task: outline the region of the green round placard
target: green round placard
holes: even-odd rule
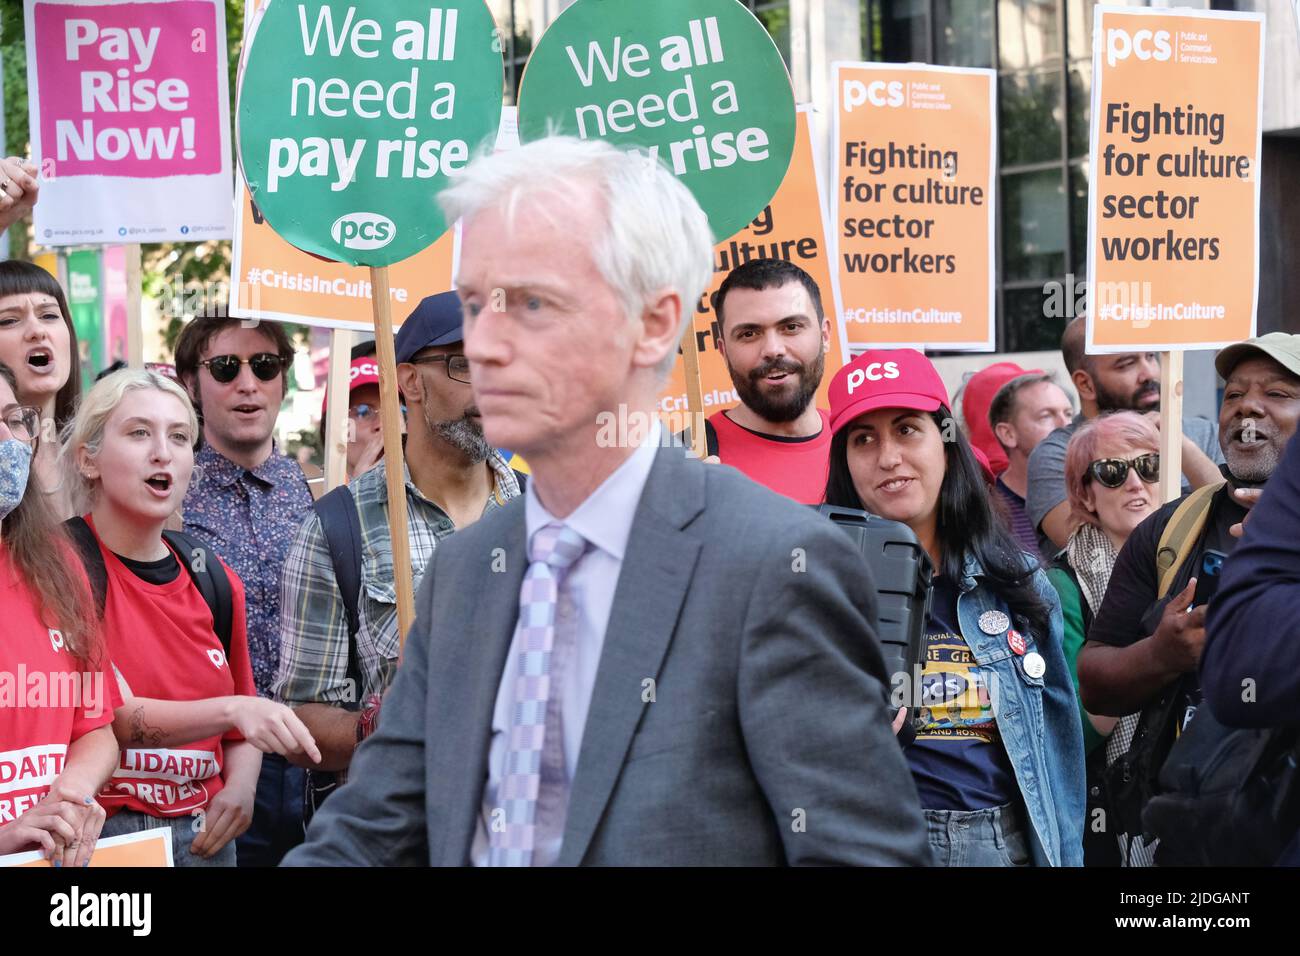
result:
[[[274,229],[289,242],[308,252],[353,265],[384,266],[406,259],[435,242],[449,227],[436,200],[451,174],[465,167],[482,146],[494,143],[500,120],[504,78],[500,38],[485,0],[385,0],[381,3],[335,0],[272,0],[256,23],[239,85],[237,131],[241,166],[251,194]]]
[[[725,240],[751,221],[776,193],[787,171],[795,142],[796,114],[791,82],[779,52],[765,28],[739,0],[576,0],[545,31],[527,63],[519,94],[519,132],[525,142],[556,132],[586,138],[597,137],[656,156],[689,187],[708,215],[715,240]]]

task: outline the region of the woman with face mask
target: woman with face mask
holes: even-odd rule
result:
[[[1066,450],[1065,475],[1071,518],[1078,524],[1047,574],[1060,598],[1063,611],[1066,657],[1077,693],[1077,660],[1093,619],[1100,608],[1118,555],[1133,530],[1159,507],[1159,433],[1149,418],[1134,412],[1117,412],[1087,421],[1072,436]],[[1126,752],[1137,724],[1137,715],[1125,719],[1125,728],[1111,744],[1105,744],[1117,725],[1116,718],[1090,714],[1079,704],[1086,756],[1090,820],[1094,809],[1107,809],[1103,789],[1106,764]],[[1085,865],[1121,865],[1115,833],[1108,829],[1096,834],[1090,828],[1085,839]],[[1134,858],[1141,858],[1140,846],[1134,852]]]
[[[942,866],[1081,865],[1084,798],[1082,742],[1076,701],[1062,646],[1060,603],[1036,560],[1023,553],[994,513],[978,460],[952,417],[946,388],[932,364],[915,349],[867,351],[837,373],[830,387],[832,443],[825,502],[864,510],[909,526],[929,555],[936,570],[919,687],[908,698],[921,706],[915,741],[905,748],[927,821],[934,861]],[[893,675],[908,688],[916,675]]]
[[[89,861],[106,814],[93,797],[117,765],[118,749],[111,725],[114,709],[122,703],[99,639],[87,581],[78,574],[73,548],[30,473],[33,450],[39,441],[39,411],[16,400],[14,371],[0,363],[0,613],[4,621],[0,650],[0,672],[26,675],[11,690],[32,699],[13,700],[0,710],[0,777],[7,783],[0,795],[0,822],[0,848],[0,854],[37,849],[56,866],[83,866]]]
[[[308,731],[288,707],[255,695],[248,650],[243,586],[232,570],[220,565],[231,587],[229,654],[214,629],[214,615],[184,562],[192,556],[175,552],[163,534],[165,523],[186,494],[193,470],[197,420],[188,396],[176,383],[152,371],[122,370],[99,381],[84,398],[63,442],[66,476],[74,502],[94,536],[106,578],[103,618],[108,650],[119,677],[124,704],[116,713],[114,728],[124,753],[118,771],[100,796],[110,814],[103,832],[113,835],[172,825],[173,858],[177,866],[235,865],[235,839],[250,826],[262,752],[306,754],[318,762],[320,755]]]
[[[77,338],[63,290],[51,275],[30,262],[11,260],[0,262],[0,360],[12,370],[17,380],[16,392],[19,402],[39,409],[41,442],[33,463],[38,489],[49,494],[53,508],[61,519],[73,514],[66,491],[62,488],[57,459],[57,436],[71,418],[81,392]]]

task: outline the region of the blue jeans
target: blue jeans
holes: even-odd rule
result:
[[[1032,865],[1032,858],[1020,814],[1009,805],[976,811],[924,810],[934,865],[948,867],[999,867]]]
[[[185,814],[173,817],[163,818],[124,808],[107,819],[101,833],[101,839],[171,826],[173,862],[174,867],[234,867],[236,863],[236,841],[229,841],[213,858],[204,858],[190,853],[190,846],[200,833],[195,828],[195,817]]]
[[[275,867],[289,850],[304,841],[303,813],[304,771],[291,765],[279,754],[264,754],[256,791],[253,818],[250,828],[237,839],[239,867]]]

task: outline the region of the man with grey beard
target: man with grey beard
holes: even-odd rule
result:
[[[293,707],[317,741],[323,758],[311,771],[345,771],[357,743],[372,729],[379,700],[393,679],[400,649],[387,507],[386,462],[382,462],[332,494],[355,510],[359,528],[359,594],[343,595],[328,532],[322,521],[322,501],[299,530],[286,559],[281,591],[281,655],[275,697]],[[417,588],[440,540],[521,494],[519,478],[485,438],[470,387],[469,365],[464,355],[461,308],[456,292],[426,297],[403,324],[395,341],[398,383],[406,406],[405,483],[413,582]],[[355,633],[348,620],[349,596],[356,608]]]
[[[1300,419],[1300,335],[1271,333],[1223,349],[1216,358],[1216,369],[1226,382],[1218,422],[1219,442],[1227,463],[1220,468],[1224,480],[1210,496],[1202,529],[1163,597],[1159,594],[1160,569],[1156,563],[1162,535],[1187,497],[1168,503],[1146,518],[1130,535],[1117,558],[1106,594],[1077,659],[1081,701],[1089,713],[1120,718],[1150,709],[1167,714],[1180,731],[1202,699],[1197,671],[1205,641],[1206,603],[1194,602],[1196,579],[1203,576],[1202,559],[1207,549],[1229,554],[1237,542],[1238,527],[1261,494],[1263,485],[1273,474]],[[1195,509],[1187,507],[1177,520],[1189,520]]]

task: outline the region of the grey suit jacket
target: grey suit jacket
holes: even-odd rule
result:
[[[727,466],[705,465],[670,446],[659,450],[637,509],[612,608],[570,796],[560,865],[637,865],[919,864],[929,861],[924,822],[908,767],[891,730],[887,677],[874,633],[875,597],[867,565],[844,533],[811,510],[763,488]],[[483,800],[494,703],[516,622],[521,581],[526,569],[524,501],[518,500],[450,537],[438,548],[417,596],[417,614],[395,682],[385,698],[378,731],[356,751],[347,783],[319,810],[302,845],[285,857],[286,865],[466,865]]]

